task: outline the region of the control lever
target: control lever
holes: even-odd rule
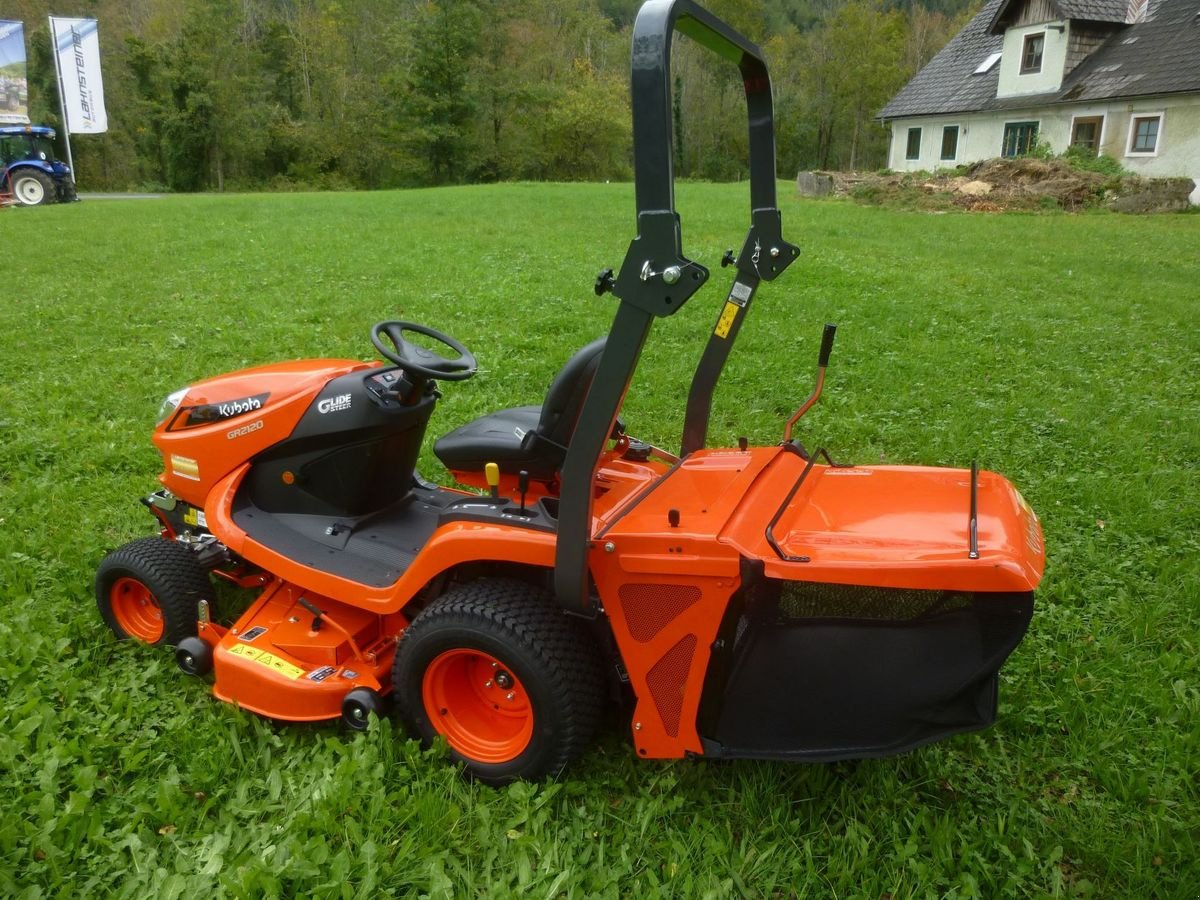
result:
[[[310,601],[303,597],[299,597],[297,603],[314,616],[311,629],[314,633],[320,631],[323,624],[327,622],[332,628],[343,636],[349,645],[355,659],[373,663],[375,659],[374,654],[364,655],[353,635],[345,628]]]
[[[818,400],[822,392],[826,368],[828,364],[836,332],[836,324],[825,324],[818,360],[818,370],[816,384],[813,391],[807,399],[786,423],[783,439],[784,443],[791,440],[792,431],[795,424]]]
[[[499,468],[497,464],[493,462],[488,462],[485,466],[485,478],[490,490],[490,494],[493,499],[499,499]]]
[[[526,496],[529,484],[529,474],[527,470],[521,470],[518,475],[518,491],[520,495],[520,515],[524,516],[528,515],[526,508]]]
[[[305,609],[315,616],[310,629],[314,632],[320,631],[324,614],[323,611],[304,597],[300,597],[297,602]]]

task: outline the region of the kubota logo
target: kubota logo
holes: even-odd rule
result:
[[[224,402],[217,405],[217,412],[221,418],[229,418],[262,408],[262,399],[267,395],[258,395]]]
[[[319,413],[324,414],[346,410],[350,408],[352,403],[352,395],[347,393],[333,397],[320,400],[317,407]]]

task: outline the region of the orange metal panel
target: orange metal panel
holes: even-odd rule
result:
[[[729,599],[740,585],[737,576],[709,578],[692,575],[648,575],[623,569],[621,555],[613,553],[605,566],[592,565],[595,580],[636,698],[631,728],[636,753],[643,758],[677,758],[689,753],[703,753],[695,724],[712,645]]]
[[[666,538],[676,536],[711,540],[719,533],[725,522],[738,506],[763,469],[782,451],[778,447],[746,450],[708,450],[694,454],[674,468],[630,508],[619,511],[620,518],[607,524],[599,536],[614,540],[623,535],[660,535]],[[680,525],[673,527],[668,523],[671,510],[678,510]]]
[[[390,690],[390,671],[397,639],[408,623],[403,616],[382,616],[370,614],[287,583],[276,580],[233,626],[218,638],[209,625],[202,633],[214,646],[214,696],[275,719],[294,721],[313,721],[339,717],[344,696],[354,687],[367,687],[385,694]],[[299,604],[301,596],[326,614],[320,628],[312,629],[314,614]]]
[[[1036,588],[1045,567],[1040,522],[1013,486],[1003,477],[988,471],[978,472],[978,559],[969,559],[970,470],[903,466],[874,466],[843,468],[815,465],[775,526],[774,535],[785,555],[808,558],[807,562],[781,561],[767,541],[764,530],[807,464],[802,459],[784,455],[759,479],[719,538],[748,557],[764,559],[769,577],[849,584],[941,590],[994,591],[1027,591]]]

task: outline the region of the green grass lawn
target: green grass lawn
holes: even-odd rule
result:
[[[212,698],[203,682],[179,674],[169,653],[116,642],[100,623],[92,596],[92,571],[105,551],[153,529],[137,499],[155,487],[159,458],[148,440],[160,398],[199,377],[294,356],[372,356],[366,332],[380,318],[416,318],[461,338],[482,362],[473,382],[448,385],[430,431],[437,435],[493,407],[539,402],[550,378],[572,351],[606,329],[616,303],[592,296],[594,273],[621,260],[635,229],[630,185],[506,185],[398,193],[167,198],[0,212],[8,284],[0,316],[0,894],[190,897],[210,895],[378,896],[384,892],[443,895],[935,897],[998,896],[1195,897],[1200,880],[1200,387],[1200,216],[930,215],[798,200],[781,184],[785,232],[805,253],[779,282],[763,286],[718,393],[710,441],[776,442],[788,414],[808,392],[823,322],[840,323],[825,396],[798,433],[853,462],[979,463],[1012,477],[1043,519],[1049,563],[1030,632],[1004,671],[997,726],[888,760],[825,765],[637,761],[618,724],[558,783],[490,788],[469,784],[386,722],[362,736],[331,726],[274,725]],[[679,315],[656,326],[625,410],[633,434],[677,448],[687,383],[728,281],[719,253],[741,242],[748,221],[745,186],[680,186],[685,252],[714,268],[716,281]],[[446,478],[427,450],[422,472]]]

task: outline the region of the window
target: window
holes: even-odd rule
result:
[[[1104,119],[1103,115],[1093,117],[1077,117],[1073,122],[1070,146],[1081,148],[1098,154]]]
[[[1001,156],[1006,157],[1024,156],[1036,146],[1039,123],[1035,121],[1031,122],[1025,122],[1005,123]]]
[[[1162,113],[1150,115],[1134,115],[1131,120],[1130,132],[1129,155],[1157,155],[1162,119]]]
[[[1020,70],[1020,74],[1028,74],[1039,73],[1041,70],[1045,32],[1026,35],[1024,39]]]
[[[959,131],[959,126],[955,125],[944,126],[943,130],[940,157],[941,161],[951,161],[955,159],[957,155],[957,147]]]
[[[918,128],[909,128],[907,134],[906,160],[918,160],[920,156],[921,139],[922,129]]]
[[[51,142],[39,136],[22,134],[0,138],[0,163],[5,165],[20,160],[31,159],[54,160]]]
[[[991,70],[1001,58],[1002,54],[999,52],[994,52],[989,55],[976,69],[973,73],[977,75],[984,74]]]

